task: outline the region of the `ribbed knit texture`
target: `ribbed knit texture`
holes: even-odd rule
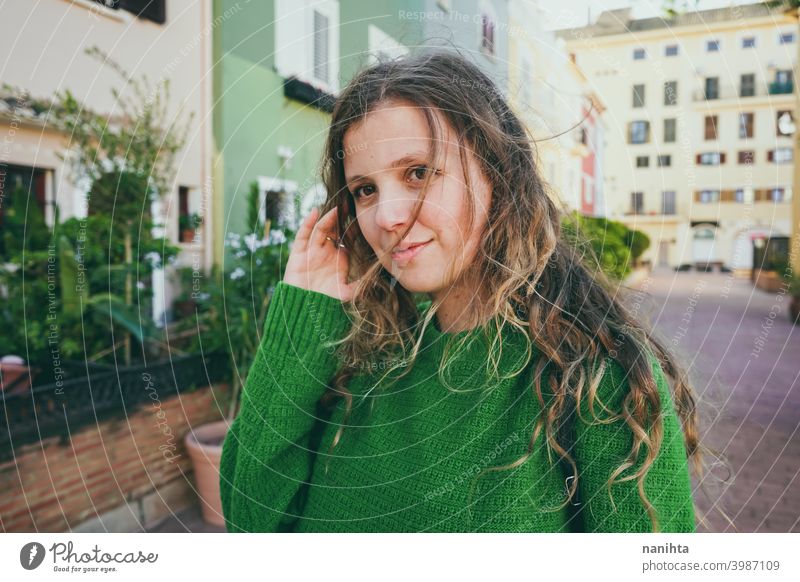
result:
[[[221,462],[221,496],[227,531],[371,532],[568,532],[566,509],[550,511],[565,499],[565,475],[557,462],[550,465],[543,435],[538,436],[530,459],[507,471],[481,471],[513,462],[526,453],[536,418],[542,411],[531,389],[533,364],[540,355],[534,347],[532,361],[516,376],[498,381],[487,372],[488,344],[477,330],[443,334],[433,322],[426,327],[420,354],[410,373],[398,381],[372,387],[379,375],[359,374],[350,383],[354,408],[338,444],[328,455],[328,449],[343,419],[343,400],[328,414],[315,406],[338,366],[333,350],[322,346],[323,341],[342,338],[351,324],[340,300],[281,282],[276,286],[267,317],[262,342],[245,384],[241,409],[225,440]],[[652,524],[639,497],[636,479],[613,485],[611,499],[605,485],[612,472],[626,459],[633,437],[623,420],[608,424],[593,423],[584,402],[582,410],[586,422],[576,419],[574,456],[580,470],[579,493],[583,505],[582,530],[589,532],[651,532]],[[658,515],[662,532],[695,532],[690,480],[681,430],[664,373],[651,355],[663,406],[664,438],[660,452],[646,479],[645,490]],[[617,411],[627,390],[624,370],[615,362],[608,368],[598,388],[599,399]],[[509,376],[526,358],[523,334],[506,326],[499,372]],[[444,380],[459,393],[448,391],[437,373],[447,339],[468,337],[474,340],[449,367]],[[602,418],[608,417],[596,404],[595,413]]]

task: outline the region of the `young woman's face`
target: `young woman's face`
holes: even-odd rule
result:
[[[428,158],[432,140],[424,112],[410,102],[392,100],[381,103],[361,121],[349,128],[344,135],[344,168],[348,189],[352,193],[359,227],[384,268],[408,291],[435,294],[448,290],[454,280],[474,259],[487,218],[492,189],[471,152],[467,151],[468,167],[463,169],[457,136],[441,114],[436,112],[441,130],[440,161],[437,167],[429,168]],[[434,174],[416,222],[402,241],[397,241],[412,221],[414,207],[426,175],[429,171]],[[475,196],[475,220],[469,229],[468,193],[465,176],[468,171]],[[425,243],[415,249],[396,250],[414,243]],[[445,280],[449,269],[453,277]]]

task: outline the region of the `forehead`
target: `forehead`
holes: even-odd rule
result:
[[[389,101],[379,105],[361,120],[353,125],[345,132],[343,140],[344,152],[344,163],[350,173],[358,174],[366,172],[364,166],[375,166],[386,167],[396,160],[409,155],[418,155],[424,158],[432,145],[432,136],[425,113],[419,106],[407,102]],[[440,147],[444,146],[446,156],[452,155],[451,149],[458,145],[451,141],[452,132],[444,117],[440,112],[434,110]]]

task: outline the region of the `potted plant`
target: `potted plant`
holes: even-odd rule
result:
[[[200,215],[196,213],[192,213],[187,215],[181,215],[179,218],[180,242],[189,243],[193,242],[198,228],[199,228],[201,221]]]
[[[225,420],[195,427],[185,436],[184,441],[194,465],[203,518],[210,523],[224,526],[219,489],[219,464],[224,438],[238,411],[240,393],[261,340],[272,291],[281,277],[289,255],[288,236],[294,236],[292,231],[271,230],[268,237],[263,237],[264,225],[257,217],[257,205],[252,204],[248,224],[253,230],[248,234],[229,233],[225,240],[225,246],[231,256],[225,271],[215,268],[210,277],[204,277],[199,283],[201,290],[196,293],[198,320],[192,319],[191,324],[201,329],[197,341],[202,350],[220,350],[228,355],[231,374],[226,393],[221,396],[227,410]]]

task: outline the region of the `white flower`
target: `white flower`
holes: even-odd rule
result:
[[[145,286],[144,282],[140,281],[138,281],[137,284],[137,288],[140,289],[144,289],[145,287]]]
[[[240,242],[240,235],[237,233],[230,232],[227,236],[226,246],[229,246],[235,249],[239,249],[241,245]]]
[[[258,247],[258,242],[257,237],[255,233],[250,233],[245,236],[244,239],[246,245],[250,252],[254,252]]]
[[[245,272],[241,267],[237,267],[232,273],[231,271],[230,278],[232,280],[236,280],[244,276]]]
[[[262,260],[259,258],[257,258],[256,261],[256,265],[259,266],[262,264]]]
[[[158,267],[161,263],[161,257],[158,252],[152,251],[145,254],[144,259],[148,261],[154,268]]]
[[[282,230],[271,230],[269,237],[268,244],[282,244],[286,242],[286,236]]]
[[[235,255],[237,258],[241,258],[245,256],[247,253],[248,252],[244,250],[240,250],[236,252]]]

